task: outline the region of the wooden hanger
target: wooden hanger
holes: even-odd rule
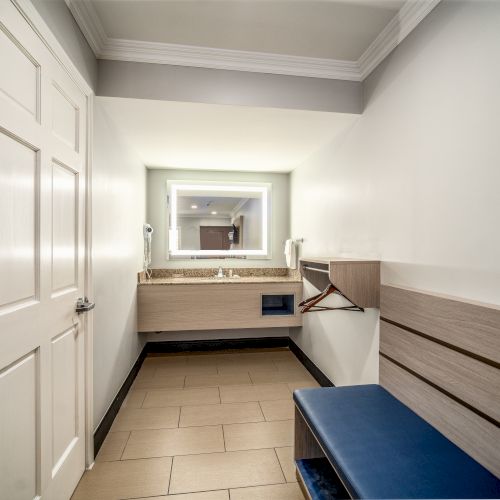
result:
[[[308,312],[321,311],[332,310],[336,310],[357,311],[364,312],[364,309],[354,304],[344,295],[334,285],[330,283],[322,292],[314,296],[304,300],[299,303],[299,307],[301,307],[301,313],[303,314]],[[320,306],[316,305],[325,298],[330,295],[335,293],[340,295],[350,302],[351,302],[351,306],[334,307]]]
[[[303,307],[301,311],[303,313],[308,311],[318,303],[330,294],[335,293],[336,289],[332,284],[328,284],[324,290],[318,294],[314,296],[304,300],[299,303],[299,307]]]

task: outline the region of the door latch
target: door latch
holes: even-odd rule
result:
[[[87,297],[83,298],[78,298],[76,305],[76,312],[79,314],[90,311],[90,310],[94,309],[95,305],[95,303],[91,302],[89,302]]]

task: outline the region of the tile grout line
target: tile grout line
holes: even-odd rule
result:
[[[242,486],[231,488],[231,490],[241,490],[257,488],[264,487],[285,485],[292,484],[294,483],[287,483],[286,481],[284,482],[261,484],[246,486]],[[209,490],[212,491],[218,491],[216,490]]]
[[[231,488],[222,488],[199,490],[191,492],[186,492],[169,494],[165,497],[164,495],[159,497],[156,495],[149,495],[145,497],[139,497],[140,498],[146,498],[144,499],[154,498],[181,497],[187,495],[199,494],[216,492],[220,492],[227,491],[230,496],[230,490],[241,490],[257,488],[265,487],[270,486],[278,486],[282,485],[293,484],[294,483],[276,483],[272,483],[260,484],[245,486],[239,486]],[[126,497],[122,497],[116,500],[137,500],[138,497]]]
[[[224,451],[227,452],[225,436],[224,428],[224,424],[222,424],[222,431],[224,446]]]
[[[129,431],[129,434],[126,441],[122,451],[120,455],[120,457],[118,461],[122,461],[123,460],[123,456],[126,448],[130,439],[132,432],[133,431]]]
[[[260,410],[262,414],[264,421],[266,422],[268,421],[264,413],[261,403],[260,399],[258,402]]]
[[[278,463],[284,479],[286,484],[287,483],[288,483],[287,479],[282,466],[281,463],[281,462],[277,453],[276,447],[275,446],[274,450]]]
[[[172,474],[174,466],[174,462],[175,456],[173,456],[172,459],[171,463],[171,467],[169,477],[169,479],[167,491],[167,495],[171,494],[170,493],[171,482],[172,478]]]
[[[119,460],[122,462],[126,462],[142,460],[150,460],[166,458],[185,457],[208,455],[220,454],[227,453],[234,453],[247,452],[269,450],[275,450],[276,448],[271,446],[271,447],[254,448],[246,449],[241,449],[220,451],[216,451],[197,453],[193,453],[177,455],[158,455],[146,457],[136,457],[127,459]],[[293,445],[285,445],[281,446],[276,447],[278,448],[284,448],[293,447]],[[117,462],[119,461],[108,461],[105,463]]]
[[[229,494],[229,488],[219,488],[215,489],[202,490],[190,492],[176,493],[164,495],[160,495],[160,497],[157,495],[149,495],[145,497],[124,497],[115,500],[137,500],[138,498],[142,499],[159,498],[182,497],[186,495],[200,494],[207,493],[228,491]],[[268,486],[269,485],[257,485],[255,486],[248,486],[233,488],[231,489],[244,489],[248,488],[264,486]],[[269,483],[270,486],[275,485],[284,484],[282,483]]]
[[[135,391],[145,391],[149,392],[188,389],[201,389],[221,387],[251,387],[259,385],[267,386],[272,385],[284,385],[293,384],[310,383],[316,381],[309,379],[293,379],[286,381],[267,381],[253,382],[249,375],[250,383],[236,383],[204,385],[191,385],[177,386],[155,387],[142,387],[138,389],[132,389]],[[305,389],[313,386],[304,386]],[[187,379],[187,376],[183,377]]]
[[[143,406],[145,401],[148,394],[148,391],[144,391],[144,396],[139,406],[139,409],[143,409]]]
[[[121,432],[129,432],[127,433],[136,432],[143,432],[154,431],[171,430],[196,429],[206,427],[215,427],[223,425],[227,426],[238,425],[258,424],[280,422],[284,422],[293,421],[293,418],[283,418],[271,420],[266,420],[264,415],[262,415],[263,420],[253,420],[241,422],[226,422],[208,423],[197,425],[185,425],[181,427],[180,425],[169,427],[149,427],[145,428],[125,429],[114,431],[112,433]],[[216,404],[211,405],[206,406],[216,406]],[[180,412],[179,414],[179,422],[180,420]],[[287,399],[282,401],[288,401]]]

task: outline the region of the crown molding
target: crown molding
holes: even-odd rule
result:
[[[69,9],[90,46],[96,57],[99,58],[104,48],[109,42],[109,40],[93,3],[91,2],[79,0],[65,0],[66,3]]]
[[[402,42],[435,7],[439,4],[441,0],[407,0],[400,10],[391,20],[357,61],[360,73],[360,79],[363,80]]]
[[[244,71],[332,79],[359,81],[359,69],[356,61],[347,61],[256,52],[184,45],[110,38],[106,34],[93,3],[83,0],[65,0],[77,23],[97,58],[105,59],[186,66],[205,68]]]
[[[248,202],[249,198],[242,198],[238,203],[233,209],[230,213],[231,220],[232,218],[233,220],[235,216],[242,207]]]
[[[363,81],[382,61],[436,6],[442,0],[408,0],[357,61],[348,61],[257,52],[143,41],[109,38],[106,34],[93,3],[80,0],[65,0],[79,26],[97,58],[114,60],[172,65],[286,75],[355,81]]]
[[[299,76],[330,79],[351,80],[359,80],[359,69],[356,62],[256,52],[202,47],[174,44],[114,39],[110,38],[98,57],[106,59],[176,65],[206,68]]]

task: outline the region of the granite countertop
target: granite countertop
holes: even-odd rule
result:
[[[300,283],[302,280],[299,272],[290,270],[286,268],[241,268],[233,269],[233,273],[241,277],[232,277],[216,278],[217,269],[211,268],[204,268],[200,269],[152,269],[152,278],[146,279],[144,273],[139,273],[138,286],[157,285],[212,284],[264,283]],[[223,272],[228,273],[227,268]]]
[[[177,285],[200,284],[208,285],[213,284],[227,284],[250,283],[299,283],[303,280],[298,276],[253,276],[249,277],[231,278],[227,277],[223,278],[207,277],[179,277],[161,278],[141,279],[138,284],[139,286],[156,285]]]

